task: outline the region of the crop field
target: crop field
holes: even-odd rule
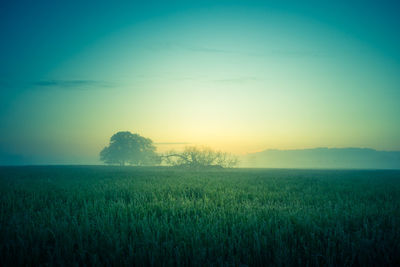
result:
[[[400,171],[245,169],[234,169],[191,171],[160,167],[68,167],[0,167],[0,266],[70,265],[145,266],[322,266],[387,266],[400,265]]]

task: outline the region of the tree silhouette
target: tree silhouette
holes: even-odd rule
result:
[[[234,156],[225,152],[215,151],[211,149],[206,147],[200,148],[192,146],[193,147],[187,147],[181,152],[170,151],[161,156],[166,164],[169,165],[182,167],[189,168],[194,168],[199,169],[211,167],[221,167],[228,168],[236,166],[238,163],[238,159]]]
[[[138,134],[133,134],[128,131],[122,131],[118,132],[111,137],[109,146],[106,146],[100,153],[100,160],[107,164],[117,164],[123,166],[126,164],[135,165],[154,165],[160,163],[160,158],[155,151],[156,149],[151,139],[143,137]]]

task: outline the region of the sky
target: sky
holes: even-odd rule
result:
[[[152,139],[156,143],[158,150],[179,149],[187,145],[200,145],[237,154],[244,154],[270,149],[298,149],[318,147],[365,147],[381,150],[400,150],[400,15],[400,2],[395,1],[78,1],[15,1],[0,2],[0,160],[7,163],[58,164],[97,164],[99,151],[108,144],[110,136],[119,131],[131,131]]]

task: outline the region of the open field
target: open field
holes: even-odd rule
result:
[[[325,266],[350,265],[400,265],[400,171],[312,170],[247,169],[196,171],[176,170],[169,168],[81,167],[0,167],[0,266],[23,265],[189,265],[235,265],[298,265]]]

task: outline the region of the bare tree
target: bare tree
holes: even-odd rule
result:
[[[238,165],[238,158],[228,153],[219,151],[215,151],[209,148],[205,147],[200,148],[192,146],[190,147],[186,147],[182,152],[170,151],[166,153],[161,156],[161,157],[166,165],[176,166],[188,168],[195,168],[218,167],[230,168]]]

